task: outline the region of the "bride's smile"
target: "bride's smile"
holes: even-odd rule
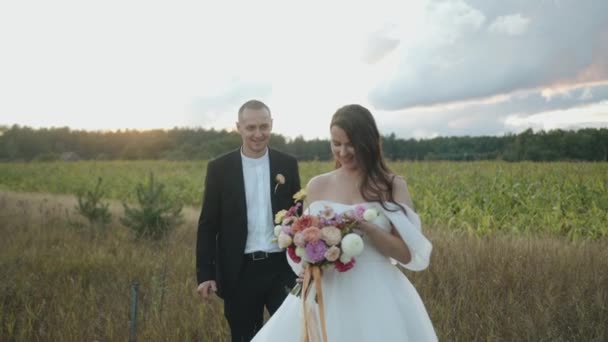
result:
[[[331,126],[331,145],[332,153],[336,161],[338,161],[340,165],[346,169],[356,169],[358,165],[355,156],[355,151],[354,147],[350,141],[347,134],[341,127],[337,126]]]

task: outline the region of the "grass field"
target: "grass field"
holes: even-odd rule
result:
[[[427,226],[484,234],[496,231],[546,233],[577,239],[582,237],[595,239],[608,236],[608,163],[517,163],[495,162],[397,162],[390,165],[394,171],[407,179],[416,208]],[[205,162],[137,161],[92,161],[71,163],[58,162],[42,163],[0,163],[0,190],[26,192],[45,192],[65,194],[74,194],[83,189],[92,189],[98,177],[102,177],[107,195],[113,199],[133,201],[135,197],[135,184],[143,181],[149,172],[154,172],[156,178],[165,184],[170,197],[192,206],[200,207],[206,166]],[[300,167],[302,186],[313,176],[332,169],[332,163],[312,162],[301,162]]]
[[[71,213],[75,200],[70,196],[6,193],[0,194],[0,274],[3,280],[0,284],[0,340],[17,341],[110,341],[127,339],[131,283],[137,280],[140,284],[138,339],[144,341],[224,341],[228,339],[228,330],[223,318],[220,300],[203,305],[195,295],[194,250],[196,210],[189,208],[185,211],[186,224],[178,229],[164,243],[136,242],[120,224],[114,223],[105,232],[72,228],[65,221],[77,219]],[[435,246],[430,268],[418,273],[406,272],[424,300],[441,341],[604,341],[608,339],[608,242],[604,239],[573,242],[559,237],[523,237],[519,234],[497,234],[483,237],[444,230],[427,229],[426,233]],[[116,215],[121,207],[115,203],[112,208]]]
[[[0,341],[110,341],[127,339],[131,284],[137,280],[140,285],[138,341],[223,341],[228,339],[228,329],[222,315],[221,301],[202,304],[195,295],[194,252],[195,230],[204,176],[205,162],[104,162],[0,164]],[[441,341],[608,341],[608,241],[606,237],[608,165],[591,163],[515,164],[489,162],[463,163],[430,162],[426,163],[395,163],[390,166],[407,178],[415,204],[425,223],[425,233],[434,245],[431,266],[423,272],[404,272],[420,292]],[[136,241],[118,219],[122,214],[121,200],[132,201],[134,187],[151,171],[165,184],[173,197],[189,205],[184,210],[185,224],[177,228],[166,241],[159,243]],[[112,201],[113,222],[103,231],[86,226],[78,228],[70,223],[79,219],[74,210],[76,190],[93,188],[97,176],[102,177]],[[303,185],[312,175],[332,169],[330,163],[301,163]]]

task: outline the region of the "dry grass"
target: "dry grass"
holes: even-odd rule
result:
[[[483,238],[458,234],[429,234],[434,244],[434,253],[431,267],[425,272],[411,275],[410,279],[414,282],[425,302],[439,334],[443,340],[456,341],[608,341],[608,251],[606,241],[573,243],[553,237],[492,236]]]
[[[76,219],[72,209],[76,202],[72,196],[9,193],[0,194],[0,340],[108,341],[127,340],[131,283],[136,279],[140,284],[138,340],[182,340],[221,341],[227,339],[228,331],[219,300],[203,305],[195,295],[194,257],[196,209],[185,209],[186,224],[175,231],[165,245],[134,241],[125,228],[115,222],[105,232],[74,228],[67,223]],[[604,240],[573,242],[551,237],[494,234],[484,238],[447,232],[443,229],[426,229],[435,247],[431,266],[426,272],[407,273],[421,295],[442,341],[608,341],[608,242]],[[122,214],[121,206],[113,203],[114,216]]]

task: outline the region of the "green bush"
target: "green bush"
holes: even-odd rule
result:
[[[101,186],[103,178],[99,177],[96,185],[93,191],[82,191],[77,195],[78,199],[78,204],[75,208],[76,212],[85,217],[91,226],[98,225],[104,226],[111,222],[111,215],[108,208],[110,204],[101,202],[104,195]]]
[[[181,215],[182,205],[168,199],[164,192],[164,184],[160,183],[155,183],[153,173],[150,173],[149,179],[146,185],[139,183],[136,188],[137,201],[140,207],[131,207],[123,202],[125,216],[121,218],[121,222],[132,230],[136,238],[140,238],[144,237],[154,240],[159,240],[164,237],[174,228],[184,222]]]

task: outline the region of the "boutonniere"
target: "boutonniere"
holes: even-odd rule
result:
[[[279,185],[281,185],[285,183],[285,177],[280,173],[279,173],[275,176],[275,180],[276,184],[274,189],[274,193],[276,193],[277,190]]]

